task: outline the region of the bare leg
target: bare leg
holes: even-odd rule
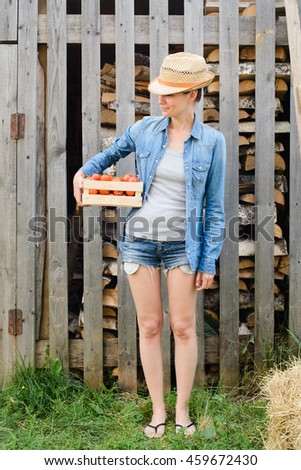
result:
[[[152,268],[141,265],[137,272],[128,276],[129,281],[136,308],[139,329],[140,345],[140,354],[144,373],[147,385],[152,402],[153,408],[153,413],[150,425],[155,426],[165,422],[166,417],[164,400],[163,379],[163,363],[162,356],[161,335],[163,320],[162,305],[160,287],[160,272],[157,268]],[[144,433],[150,437],[160,437],[164,432],[164,426],[161,426],[157,429],[147,426]]]
[[[184,427],[188,426],[192,423],[189,414],[189,400],[194,381],[197,359],[196,317],[196,297],[195,276],[193,275],[184,273],[180,268],[174,268],[169,271],[167,275],[167,281],[169,300],[169,305],[170,319],[175,341],[175,362],[177,389],[176,418],[176,423]],[[195,426],[190,426],[185,432],[187,435],[195,432]]]

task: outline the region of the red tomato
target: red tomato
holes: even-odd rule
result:
[[[122,178],[122,180],[127,182],[127,181],[131,180],[130,179],[133,175],[129,173],[126,173]]]
[[[129,182],[140,182],[139,178],[135,177],[137,176],[132,176],[129,180]]]
[[[100,180],[103,181],[110,181],[114,178],[110,175],[106,174],[102,174],[101,176],[100,174]]]
[[[96,189],[89,189],[89,194],[98,194],[98,190]]]
[[[91,178],[94,180],[100,180],[100,174],[94,173],[96,174],[93,174]]]
[[[113,194],[119,196],[123,195],[124,193],[124,191],[120,190],[113,190]],[[114,176],[113,181],[119,182],[123,181],[121,177],[115,177]]]

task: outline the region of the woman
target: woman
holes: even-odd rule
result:
[[[149,84],[149,92],[157,94],[163,117],[146,117],[129,128],[112,146],[90,159],[74,176],[74,196],[81,206],[81,191],[84,177],[97,173],[102,173],[104,169],[135,151],[139,179],[144,182],[143,203],[141,209],[132,209],[125,225],[125,231],[120,246],[124,268],[127,274],[135,304],[139,329],[141,362],[153,407],[152,419],[143,432],[149,437],[160,437],[164,434],[166,416],[163,389],[163,368],[161,342],[161,334],[163,319],[160,285],[160,271],[163,267],[167,280],[170,322],[174,337],[177,396],[175,415],[175,428],[177,432],[182,429],[186,435],[194,434],[196,427],[189,417],[189,401],[195,374],[197,359],[196,320],[196,292],[208,289],[214,280],[215,263],[219,256],[222,246],[224,228],[224,210],[225,140],[221,133],[200,123],[194,112],[194,104],[200,100],[202,89],[213,80],[214,74],[208,70],[204,57],[193,54],[182,52],[166,56],[162,64],[159,76]]]

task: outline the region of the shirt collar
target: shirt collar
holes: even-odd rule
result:
[[[202,134],[202,129],[201,124],[198,118],[194,112],[194,123],[190,135],[196,139],[200,139]],[[167,130],[168,126],[169,126],[170,118],[167,117],[162,120],[158,129],[159,132]]]

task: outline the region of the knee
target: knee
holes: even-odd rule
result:
[[[147,320],[143,320],[142,322],[139,322],[139,331],[142,336],[147,339],[150,339],[156,337],[156,336],[161,334],[162,328],[162,321],[160,320],[151,319]]]
[[[174,322],[171,326],[175,339],[178,339],[183,341],[187,341],[193,337],[194,337],[196,333],[195,330],[195,325],[190,322],[180,321],[176,321],[178,322]]]

